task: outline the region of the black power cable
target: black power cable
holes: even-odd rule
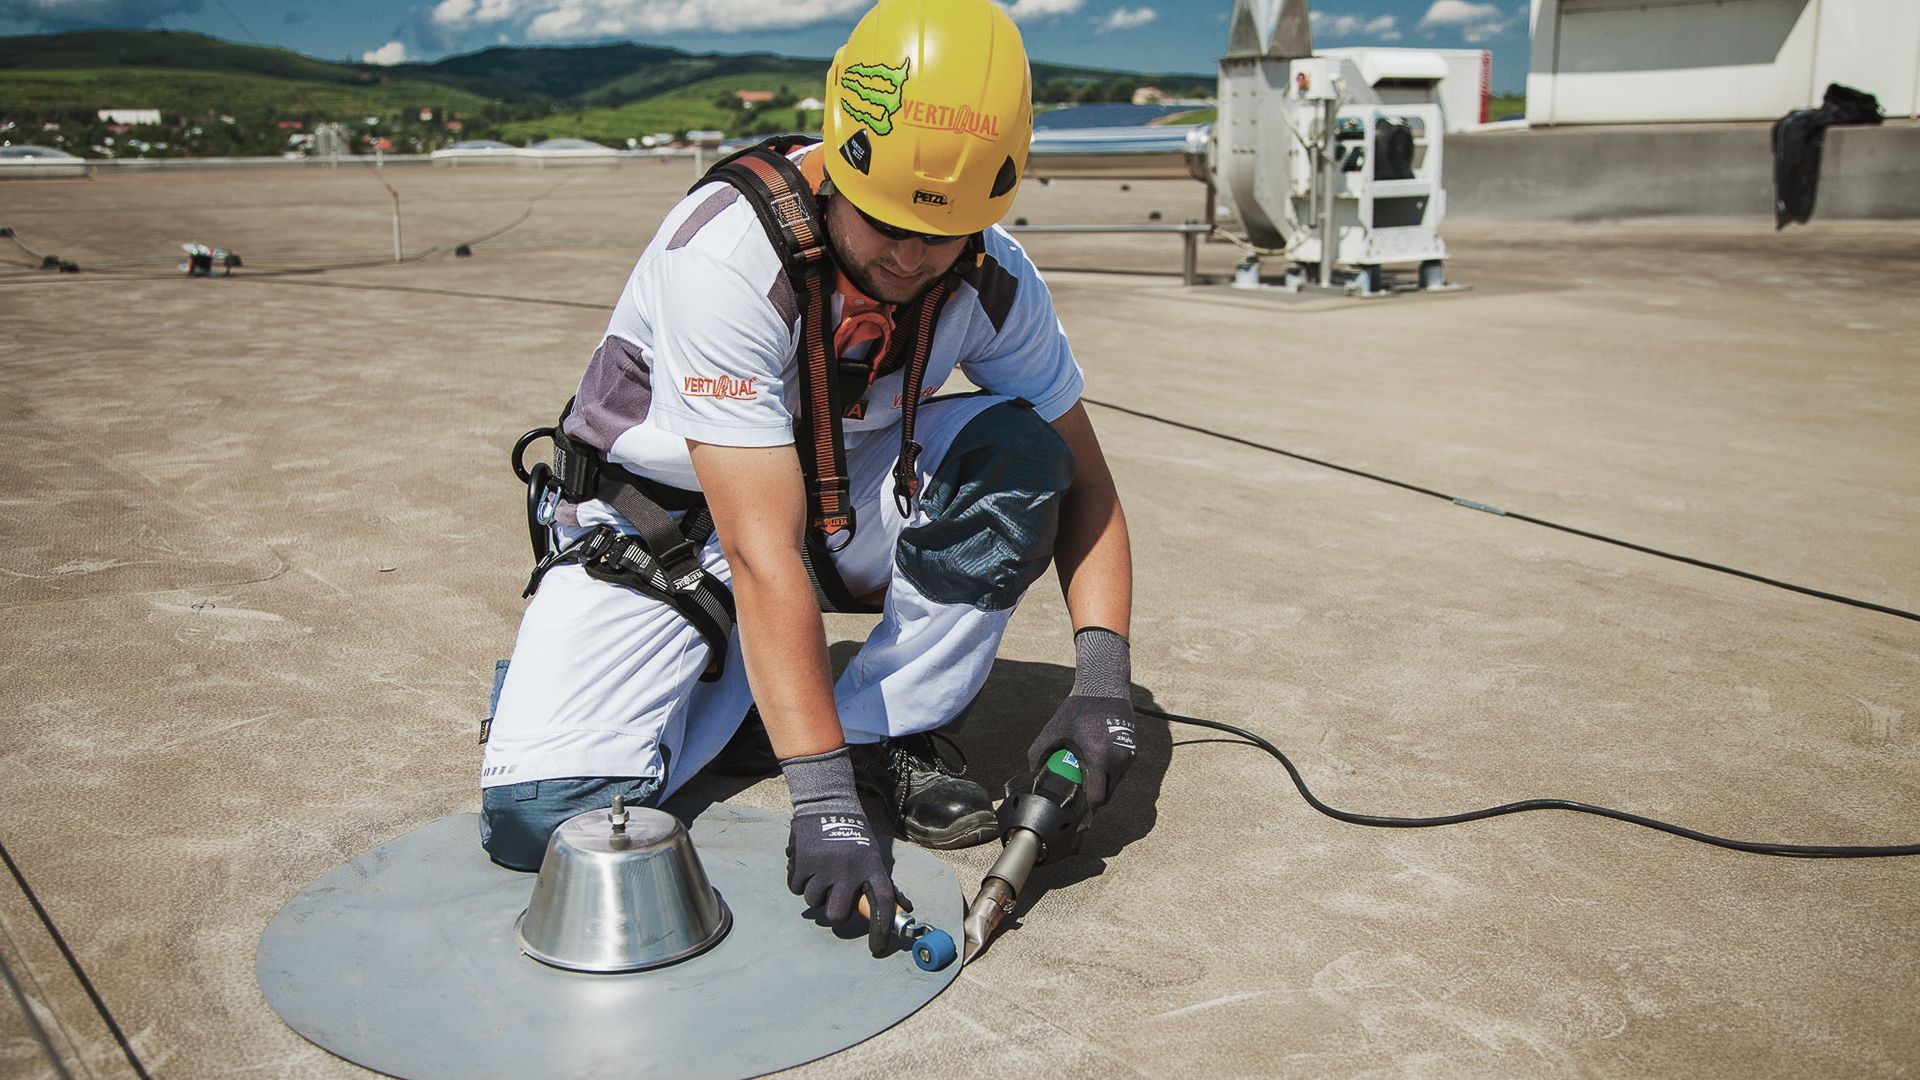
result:
[[[1084,402],[1128,415],[1358,477],[1476,510],[1743,579],[1819,599],[1919,622],[1920,613],[1909,611],[1782,581],[1735,568],[1659,549],[1517,512],[1506,510],[1422,486],[1197,425],[1170,419],[1160,415],[1082,396]]]
[[[102,997],[4,845],[0,842],[0,857],[51,939],[55,944],[109,1030],[132,1069],[140,1080],[152,1080],[150,1075]]]
[[[1283,766],[1305,801],[1320,813],[1346,823],[1379,828],[1428,828],[1469,822],[1528,811],[1557,810],[1588,814],[1620,821],[1710,845],[1753,854],[1802,858],[1872,858],[1920,855],[1920,844],[1864,846],[1791,844],[1744,841],[1716,836],[1626,811],[1558,798],[1533,798],[1455,814],[1427,817],[1405,817],[1355,813],[1334,808],[1317,798],[1308,787],[1296,765],[1272,743],[1250,731],[1221,722],[1180,715],[1147,706],[1134,705],[1136,712],[1175,723],[1210,729],[1235,736],[1271,755]]]

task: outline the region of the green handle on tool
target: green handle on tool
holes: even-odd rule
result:
[[[1058,806],[1067,807],[1081,804],[1077,797],[1084,782],[1084,775],[1080,761],[1069,749],[1061,748],[1050,755],[1033,789]]]
[[[1056,775],[1068,780],[1077,786],[1084,782],[1084,775],[1078,759],[1069,749],[1062,748],[1054,752],[1046,763],[1046,769]]]

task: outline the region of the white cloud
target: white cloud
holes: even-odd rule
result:
[[[1078,11],[1083,5],[1084,0],[1014,0],[1007,8],[1009,15],[1017,22],[1068,14]]]
[[[490,24],[513,20],[541,6],[524,0],[443,0],[432,9],[432,21],[440,26],[458,29],[483,24]]]
[[[1520,16],[1507,20],[1497,4],[1470,0],[1434,0],[1418,25],[1431,37],[1436,30],[1457,30],[1468,44],[1483,43],[1506,34],[1518,24]]]
[[[1499,7],[1492,3],[1479,3],[1468,0],[1435,0],[1419,24],[1424,27],[1470,24],[1499,19],[1501,14]]]
[[[1101,32],[1132,29],[1152,23],[1159,15],[1154,9],[1146,7],[1132,8],[1120,7],[1113,10],[1097,29]]]
[[[1309,12],[1310,25],[1315,34],[1333,38],[1367,37],[1383,41],[1399,40],[1402,35],[1398,28],[1396,16],[1384,14],[1373,17],[1343,14],[1330,14],[1315,10]]]
[[[379,65],[392,65],[407,62],[407,53],[404,44],[396,40],[387,43],[377,49],[363,53],[361,59],[363,63]]]
[[[507,23],[524,24],[530,40],[557,40],[705,31],[723,32],[797,27],[864,12],[872,0],[787,0],[776,5],[760,0],[442,0],[432,9],[431,22],[450,31]]]

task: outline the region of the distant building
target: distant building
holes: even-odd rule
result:
[[[825,109],[825,104],[822,100],[815,97],[807,97],[796,103],[795,109],[807,111],[821,111]]]
[[[433,110],[429,107],[423,108],[419,111],[418,118],[421,122],[431,122],[433,118]]]
[[[775,97],[774,92],[762,90],[747,90],[741,89],[734,92],[736,98],[743,107],[752,108],[758,105],[770,103]]]
[[[1167,95],[1159,88],[1155,86],[1141,86],[1134,91],[1131,101],[1133,105],[1155,105],[1164,104],[1167,100]]]
[[[317,125],[312,150],[316,156],[327,157],[334,157],[352,154],[350,142],[344,127],[338,123],[323,123]]]
[[[141,109],[109,108],[98,110],[97,114],[98,120],[130,125],[157,125],[163,123],[160,110],[156,109]]]
[[[1530,125],[1629,122],[1764,120],[1819,103],[1828,84],[1837,82],[1874,94],[1889,115],[1920,116],[1920,60],[1914,45],[1920,38],[1920,5],[1908,0],[1741,0],[1737,3],[1684,3],[1677,0],[1642,0],[1634,4],[1579,0],[1531,0],[1532,55],[1527,82],[1527,118]]]
[[[461,133],[464,129],[464,124],[462,120],[454,119],[446,122],[445,129],[452,133]]]
[[[281,120],[276,123],[279,130],[298,131],[303,130],[303,122],[299,120]]]

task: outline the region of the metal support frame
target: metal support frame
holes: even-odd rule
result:
[[[1186,222],[1178,224],[1116,225],[1090,224],[1040,225],[1004,225],[1004,230],[1012,234],[1035,233],[1076,234],[1175,234],[1183,239],[1182,284],[1189,286],[1200,283],[1197,268],[1197,249],[1199,240],[1215,231],[1212,225],[1200,222]]]

